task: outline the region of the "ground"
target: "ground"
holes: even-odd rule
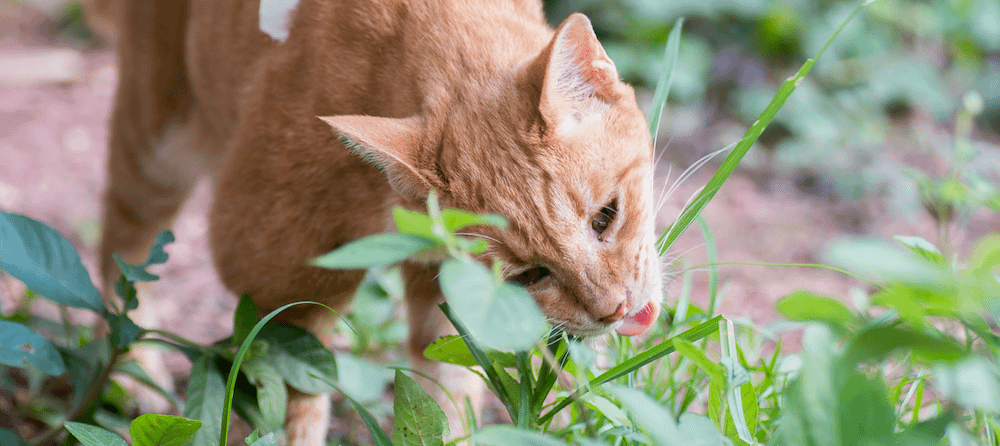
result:
[[[0,210],[24,214],[54,227],[78,247],[89,270],[96,273],[96,250],[105,167],[107,124],[116,82],[115,54],[106,47],[90,46],[45,32],[52,23],[43,15],[0,2],[0,132]],[[903,215],[881,197],[846,201],[802,186],[795,176],[763,176],[747,170],[731,178],[703,214],[714,233],[720,262],[819,262],[821,246],[839,236],[869,235],[885,239],[894,234],[919,235],[934,241],[934,225],[918,211]],[[143,322],[181,333],[195,341],[210,342],[230,334],[235,300],[217,280],[208,251],[205,213],[211,197],[205,184],[201,185],[172,227],[178,240],[169,246],[170,261],[157,271],[164,278],[154,286],[158,320]],[[772,304],[792,290],[806,289],[847,298],[852,287],[865,288],[863,283],[840,274],[821,269],[750,266],[720,266],[723,297],[720,313],[735,318],[746,318],[763,327],[779,319]],[[723,129],[702,127],[688,137],[672,139],[657,170],[660,181],[672,184],[682,169],[670,163],[679,163],[738,139],[742,132],[740,124],[731,123]],[[706,182],[714,167],[710,164],[680,184],[658,212],[658,224],[663,228],[677,216],[685,200]],[[684,265],[703,265],[705,244],[694,225],[667,255],[676,260],[668,270],[676,275]],[[0,313],[9,314],[18,304],[23,292],[18,282],[0,276]],[[694,273],[694,302],[707,303],[708,269],[700,268]],[[971,216],[968,233],[1000,232],[1000,222],[981,216]],[[169,357],[168,368],[177,375],[182,376],[190,365],[177,354]],[[670,305],[682,288],[678,279],[667,286],[666,303]],[[71,313],[75,323],[91,323],[94,319],[81,311]],[[55,315],[55,309],[37,301],[34,311]],[[969,247],[968,237],[957,235],[955,244],[960,251]],[[719,135],[731,137],[721,142]]]

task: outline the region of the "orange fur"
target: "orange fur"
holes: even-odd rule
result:
[[[140,260],[155,233],[167,226],[199,176],[213,176],[215,197],[209,218],[212,250],[221,279],[236,294],[249,293],[263,313],[296,300],[317,300],[344,309],[362,277],[363,271],[330,271],[308,266],[305,261],[360,237],[390,230],[393,205],[422,209],[429,190],[437,190],[444,206],[502,214],[510,220],[510,229],[479,228],[474,231],[492,241],[483,261],[502,260],[508,277],[532,283],[527,287],[552,323],[579,335],[605,334],[649,304],[658,315],[661,283],[659,262],[654,248],[651,141],[631,88],[619,81],[615,67],[596,39],[586,17],[575,13],[554,31],[545,24],[537,1],[302,0],[291,18],[289,39],[279,43],[258,29],[258,2],[237,0],[135,1],[122,4],[122,26],[118,31],[121,77],[112,124],[102,257],[106,282],[117,274],[110,253]],[[436,306],[441,300],[431,265],[408,264],[408,315],[412,332],[409,346],[416,366],[444,379],[464,374],[421,359],[422,348],[448,330]],[[294,394],[286,428],[289,444],[316,445],[326,430],[326,406],[310,395]],[[280,316],[307,329],[329,345],[333,321],[324,310],[306,309]],[[351,152],[338,140],[351,139],[365,159]],[[452,387],[479,398],[465,383],[443,383]]]

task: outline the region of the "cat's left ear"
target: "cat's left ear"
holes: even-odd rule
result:
[[[421,144],[423,140],[423,132],[422,119],[418,117],[396,118],[350,115],[338,116],[318,117],[329,125],[347,147],[384,173],[393,189],[406,199],[414,201],[424,201],[436,183],[432,173],[421,167]]]
[[[587,17],[579,13],[573,13],[559,26],[553,39],[536,62],[536,67],[545,69],[539,106],[544,120],[557,129],[569,127],[584,120],[588,114],[601,113],[610,105],[622,97],[625,92],[624,85],[619,79],[616,67],[599,42]]]

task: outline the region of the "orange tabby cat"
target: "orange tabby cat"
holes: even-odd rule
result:
[[[210,239],[218,274],[235,294],[249,293],[263,313],[295,300],[315,300],[345,309],[365,272],[326,270],[306,265],[307,260],[360,237],[392,229],[390,210],[397,205],[423,210],[429,190],[438,191],[443,206],[505,215],[510,229],[477,228],[492,245],[482,261],[502,260],[508,278],[527,287],[553,325],[587,337],[615,330],[624,335],[640,334],[654,322],[660,310],[661,280],[653,226],[651,139],[631,88],[620,81],[614,65],[599,44],[585,15],[573,14],[555,30],[548,27],[536,0],[302,0],[290,16],[288,40],[276,41],[260,30],[258,2],[241,0],[131,1],[122,4],[119,43],[121,76],[112,123],[102,253],[106,284],[118,274],[111,253],[140,261],[156,233],[168,225],[199,176],[213,176],[215,196],[210,215]],[[436,306],[442,299],[435,282],[436,266],[408,263],[407,308],[411,332],[409,346],[414,365],[476,400],[467,371],[422,360],[422,349],[450,327]],[[321,445],[327,429],[329,397],[291,393],[286,429],[289,445]],[[329,344],[335,316],[326,310],[300,307],[279,317],[304,327]],[[348,150],[339,138],[355,142],[361,156]]]

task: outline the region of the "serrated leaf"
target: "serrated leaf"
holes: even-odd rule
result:
[[[257,321],[257,312],[256,307],[252,299],[247,295],[243,295],[240,299],[234,314],[234,320],[232,342],[235,345],[242,344]]]
[[[188,443],[202,425],[201,421],[171,415],[153,414],[144,414],[135,419],[131,424],[129,431],[133,446],[182,446]]]
[[[483,428],[474,434],[472,438],[476,444],[486,446],[509,446],[513,445],[522,446],[565,446],[568,444],[553,438],[548,437],[540,433],[518,429],[512,426],[506,425],[496,425]]]
[[[318,394],[331,392],[334,388],[330,383],[337,381],[337,370],[335,357],[315,336],[300,327],[280,322],[271,322],[264,326],[255,340],[268,342],[268,354],[261,359],[272,364],[289,386],[306,393]]]
[[[193,363],[189,379],[184,410],[184,418],[202,421],[202,427],[195,433],[193,444],[201,446],[218,446],[222,422],[222,410],[225,398],[226,384],[214,363],[213,358],[205,354]]]
[[[310,265],[331,269],[366,269],[374,267],[395,264],[420,251],[433,248],[438,245],[432,240],[421,236],[410,234],[398,233],[394,234],[377,234],[350,242],[326,254],[310,260]]]
[[[124,439],[116,434],[102,428],[82,423],[66,421],[64,424],[67,430],[85,446],[128,446]]]
[[[150,249],[150,252],[144,266],[149,266],[155,264],[163,264],[168,260],[169,256],[164,250],[164,246],[175,241],[175,237],[171,231],[163,231],[157,235],[154,244]]]
[[[529,294],[522,288],[515,285],[504,283],[497,284],[489,270],[478,262],[449,259],[440,268],[439,283],[444,296],[455,313],[466,325],[475,338],[485,345],[498,350],[524,350],[530,348],[547,328],[545,317]]]
[[[395,396],[393,405],[395,418],[392,440],[394,446],[430,446],[443,445],[443,436],[449,434],[448,420],[439,405],[411,378],[397,369],[395,376]]]
[[[28,362],[47,375],[56,376],[62,375],[66,370],[65,362],[57,349],[49,340],[20,324],[0,319],[0,363],[16,367],[24,367]]]
[[[53,229],[39,222],[23,216],[0,211],[0,268],[23,283],[31,290],[59,304],[75,307],[89,309],[102,315],[105,311],[103,300],[91,281],[89,274],[82,264],[81,259],[72,244]]]
[[[437,339],[425,348],[424,353],[424,357],[428,359],[462,366],[471,367],[478,365],[474,357],[468,347],[461,339],[458,335],[448,335]],[[514,354],[490,349],[485,349],[484,351],[492,362],[500,365],[506,368],[511,368],[516,367]]]

